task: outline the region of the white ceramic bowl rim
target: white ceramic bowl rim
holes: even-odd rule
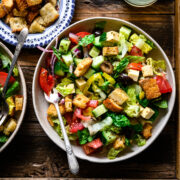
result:
[[[59,34],[59,36],[66,31],[70,30],[73,26],[80,24],[86,21],[95,20],[103,20],[101,21],[111,20],[118,21],[122,23],[127,26],[133,27],[133,29],[135,29],[146,36],[149,40],[153,42],[157,48],[158,48],[162,55],[164,57],[168,67],[169,67],[171,76],[172,76],[172,83],[173,90],[171,94],[171,106],[170,106],[165,118],[161,119],[161,125],[160,127],[154,136],[151,137],[144,146],[137,148],[139,149],[135,151],[124,156],[125,157],[121,156],[120,157],[113,160],[105,159],[100,159],[100,157],[97,161],[97,157],[95,160],[92,156],[81,157],[78,153],[74,152],[77,157],[81,159],[91,161],[89,162],[102,163],[110,163],[117,162],[121,161],[126,160],[133,157],[137,155],[143,151],[153,143],[156,138],[157,138],[164,128],[168,121],[172,112],[174,106],[176,93],[176,89],[174,73],[168,58],[165,53],[157,42],[144,31],[140,28],[133,24],[124,20],[116,18],[104,17],[92,17],[94,18],[90,18],[84,19],[75,23],[71,25]],[[42,127],[45,132],[54,143],[64,150],[65,150],[65,147],[64,146],[60,146],[53,138],[48,131],[48,128],[41,122],[36,105],[35,101],[35,81],[37,74],[38,68],[41,64],[41,62],[45,54],[45,52],[43,52],[37,64],[34,75],[33,80],[32,94],[33,96],[33,103],[36,115]],[[51,44],[55,41],[55,39],[51,41],[51,43],[45,48],[49,49]]]
[[[17,126],[15,130],[10,136],[8,139],[8,141],[0,147],[0,153],[8,146],[13,139],[17,133],[21,125],[25,114],[27,101],[27,91],[25,79],[22,71],[19,65],[18,64],[19,75],[21,83],[23,96],[23,108],[19,117],[17,120]],[[13,57],[13,54],[11,52],[4,44],[0,42],[0,46],[12,60]]]

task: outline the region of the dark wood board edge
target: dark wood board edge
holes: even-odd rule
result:
[[[176,62],[175,60],[176,66],[176,76],[177,94],[177,99],[176,97],[177,103],[177,113],[178,117],[177,128],[178,126],[177,133],[177,149],[176,166],[176,175],[179,180],[180,178],[180,116],[180,108],[179,104],[180,100],[180,78],[179,80],[180,74],[180,0],[176,0],[176,2],[175,6],[176,10],[175,19],[176,31],[175,36],[176,34],[175,41],[175,56]]]

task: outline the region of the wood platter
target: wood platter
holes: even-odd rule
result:
[[[93,178],[127,179],[131,178],[142,179],[175,179],[176,177],[180,178],[180,173],[176,176],[176,172],[180,172],[180,143],[179,139],[180,133],[177,129],[180,125],[180,121],[179,116],[180,108],[175,108],[168,123],[162,133],[152,145],[145,151],[136,157],[123,162],[111,164],[97,164],[79,160],[81,169],[79,174],[77,176],[71,175],[68,169],[65,152],[57,147],[46,135],[40,126],[38,122],[33,109],[31,91],[32,93],[32,80],[35,67],[40,56],[41,52],[35,49],[24,49],[20,56],[19,61],[26,79],[28,92],[28,99],[27,110],[23,124],[18,134],[10,146],[0,156],[0,176],[2,179],[7,178],[46,178],[63,178],[61,179],[76,178],[78,179],[83,178]],[[128,5],[122,0],[76,0],[76,9],[72,23],[85,18],[99,16],[115,17],[127,20],[137,25],[151,35],[162,47],[164,49],[170,60],[177,77],[180,77],[180,22],[180,0],[158,0],[158,2],[151,6],[146,8],[135,8]],[[180,82],[178,78],[177,79],[177,94],[179,94]],[[6,44],[12,51],[14,51],[14,47]],[[176,105],[180,99],[180,96],[178,96]],[[177,123],[179,119],[179,124]]]

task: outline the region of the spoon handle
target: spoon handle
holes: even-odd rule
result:
[[[65,143],[66,150],[68,161],[69,167],[71,172],[76,175],[79,171],[79,165],[75,156],[73,152],[72,147],[70,143],[69,139],[67,135],[63,121],[59,108],[58,103],[54,103],[55,106],[58,114],[58,116],[60,123],[61,128],[64,139],[64,143]]]
[[[27,28],[24,28],[20,33],[18,37],[18,43],[16,47],[13,59],[11,64],[10,69],[8,73],[8,74],[5,84],[3,88],[3,91],[2,94],[4,98],[7,90],[7,89],[9,81],[13,71],[14,67],[16,63],[21,50],[27,37],[28,33],[28,32]]]

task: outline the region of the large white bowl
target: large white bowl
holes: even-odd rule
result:
[[[114,18],[109,18],[97,17],[95,18],[91,18],[79,21],[73,24],[59,34],[58,38],[60,39],[65,36],[66,36],[71,32],[75,33],[82,31],[87,31],[92,32],[90,31],[94,28],[94,24],[99,21],[105,21],[107,22],[106,26],[105,31],[114,30],[118,31],[121,26],[125,25],[131,28],[138,33],[144,34],[147,38],[153,42],[157,48],[152,51],[149,56],[155,59],[165,59],[167,66],[167,76],[170,83],[173,88],[173,92],[169,96],[168,106],[168,110],[160,113],[159,116],[153,125],[152,136],[143,147],[138,147],[135,145],[123,152],[120,157],[113,160],[110,160],[102,154],[97,154],[89,156],[85,154],[80,146],[73,145],[73,149],[75,154],[78,158],[98,163],[108,163],[120,161],[125,160],[134,156],[138,154],[144,150],[151,145],[153,141],[157,138],[167,123],[173,109],[175,100],[175,94],[176,90],[174,73],[168,58],[165,53],[156,41],[145,32],[141,29],[133,24],[123,20]],[[39,81],[38,81],[40,69],[45,63],[46,53],[42,53],[35,70],[33,81],[33,86],[32,90],[33,98],[33,103],[36,115],[42,127],[51,140],[61,148],[65,150],[64,144],[58,135],[49,124],[47,120],[47,116],[46,112],[48,107],[48,104],[45,99],[42,91],[39,85]],[[51,48],[55,43],[55,38],[47,47],[47,49]]]
[[[17,122],[17,126],[15,130],[10,136],[7,142],[0,147],[0,153],[8,146],[13,139],[17,133],[22,123],[25,113],[27,101],[27,92],[25,79],[22,71],[19,65],[18,66],[19,73],[20,89],[19,94],[23,95],[24,99],[23,100],[23,108],[21,112],[21,113],[16,116]],[[11,52],[5,45],[0,42],[0,47],[9,58],[11,59],[13,58],[13,54]]]

